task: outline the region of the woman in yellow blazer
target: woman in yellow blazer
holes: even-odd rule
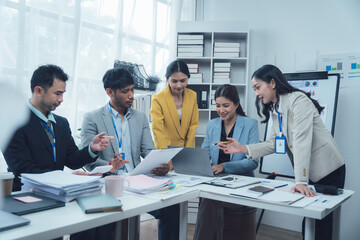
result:
[[[187,84],[190,77],[189,69],[186,63],[180,60],[175,60],[169,64],[165,75],[168,83],[167,87],[152,97],[151,108],[150,113],[152,117],[152,128],[154,135],[155,148],[160,149],[167,148],[169,145],[191,147],[195,147],[195,136],[199,115],[197,103],[197,96],[195,92],[187,88]]]

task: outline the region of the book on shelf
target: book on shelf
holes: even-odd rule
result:
[[[214,45],[214,47],[218,47],[233,48],[240,48],[240,42],[215,42]]]
[[[199,64],[197,63],[189,63],[187,64],[188,68],[199,68]]]
[[[217,78],[214,78],[213,81],[213,83],[222,84],[229,84],[230,82],[230,78],[219,78],[221,79]]]
[[[186,39],[188,40],[193,39],[202,40],[204,39],[204,35],[200,34],[178,34],[178,39]]]
[[[214,75],[214,77],[213,75],[214,79],[226,79],[230,78],[230,75]]]
[[[228,58],[235,57],[239,57],[240,55],[240,53],[238,52],[214,52],[214,57]]]
[[[235,48],[220,47],[214,47],[214,52],[240,52],[240,48],[234,47]]]
[[[185,46],[179,45],[178,50],[178,52],[198,52],[203,53],[203,49],[204,50],[203,46],[199,45],[193,45]]]
[[[194,73],[193,75],[192,73],[190,77],[193,78],[202,78],[203,76],[203,74],[201,73]]]
[[[178,44],[180,45],[184,44],[182,45],[203,45],[204,43],[204,41],[199,39],[178,39]]]
[[[229,62],[216,62],[215,64],[214,62],[214,67],[226,67],[230,68],[231,67],[231,63]]]
[[[191,74],[198,73],[199,69],[197,68],[189,68],[190,75]]]
[[[212,75],[217,76],[225,76],[229,77],[230,76],[230,72],[214,72],[214,74]]]
[[[203,53],[201,52],[178,52],[178,57],[203,57]]]
[[[214,67],[214,72],[230,72],[230,67]]]
[[[201,78],[193,77],[189,77],[191,78],[187,81],[191,84],[196,83],[202,83],[203,81],[202,76]]]

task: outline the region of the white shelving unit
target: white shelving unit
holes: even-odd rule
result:
[[[177,22],[177,36],[184,34],[195,35],[199,35],[200,34],[204,36],[204,52],[203,57],[177,57],[189,64],[193,63],[197,63],[199,67],[199,73],[202,73],[203,77],[202,83],[191,83],[191,78],[188,84],[188,88],[198,91],[207,91],[207,108],[203,109],[199,109],[199,125],[196,136],[196,146],[200,148],[206,133],[206,127],[209,120],[218,117],[215,107],[211,105],[211,90],[216,90],[222,83],[213,83],[214,67],[214,63],[231,63],[230,78],[230,84],[236,86],[239,93],[240,102],[245,112],[247,112],[247,97],[249,78],[248,74],[249,70],[249,48],[250,36],[247,23],[241,22]],[[240,43],[240,52],[239,57],[224,58],[222,57],[214,57],[214,42],[231,42]]]

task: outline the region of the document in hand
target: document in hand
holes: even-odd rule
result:
[[[168,184],[169,180],[167,179],[158,179],[147,176],[143,174],[138,175],[125,177],[127,181],[128,179],[128,185],[127,190],[131,192],[139,193],[144,194],[151,192],[153,192],[164,189],[164,188],[168,188]]]
[[[167,163],[178,153],[183,149],[181,148],[169,148],[167,149],[161,149],[153,150],[147,155],[143,161],[138,164],[134,170],[130,173],[130,175],[149,174],[150,174],[152,169],[158,167],[162,164],[166,164]]]
[[[76,198],[76,200],[78,204],[85,213],[93,213],[104,212],[117,211],[121,211],[122,209],[122,204],[120,200],[116,199],[113,195],[109,194],[96,194],[98,195],[94,195],[84,196]]]

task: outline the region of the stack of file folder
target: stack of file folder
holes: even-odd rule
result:
[[[153,192],[162,190],[169,189],[171,184],[173,182],[168,180],[170,179],[158,179],[147,176],[143,174],[138,175],[125,177],[128,182],[128,186],[126,190],[132,192],[140,194],[145,194]],[[125,181],[125,185],[127,184]]]
[[[26,192],[32,190],[36,194],[44,196],[61,201],[65,202],[69,202],[77,197],[85,195],[97,194],[101,193],[103,185],[101,181],[101,176],[89,176],[77,175],[69,173],[59,170],[38,174],[21,174],[21,182],[23,183],[22,190]]]

